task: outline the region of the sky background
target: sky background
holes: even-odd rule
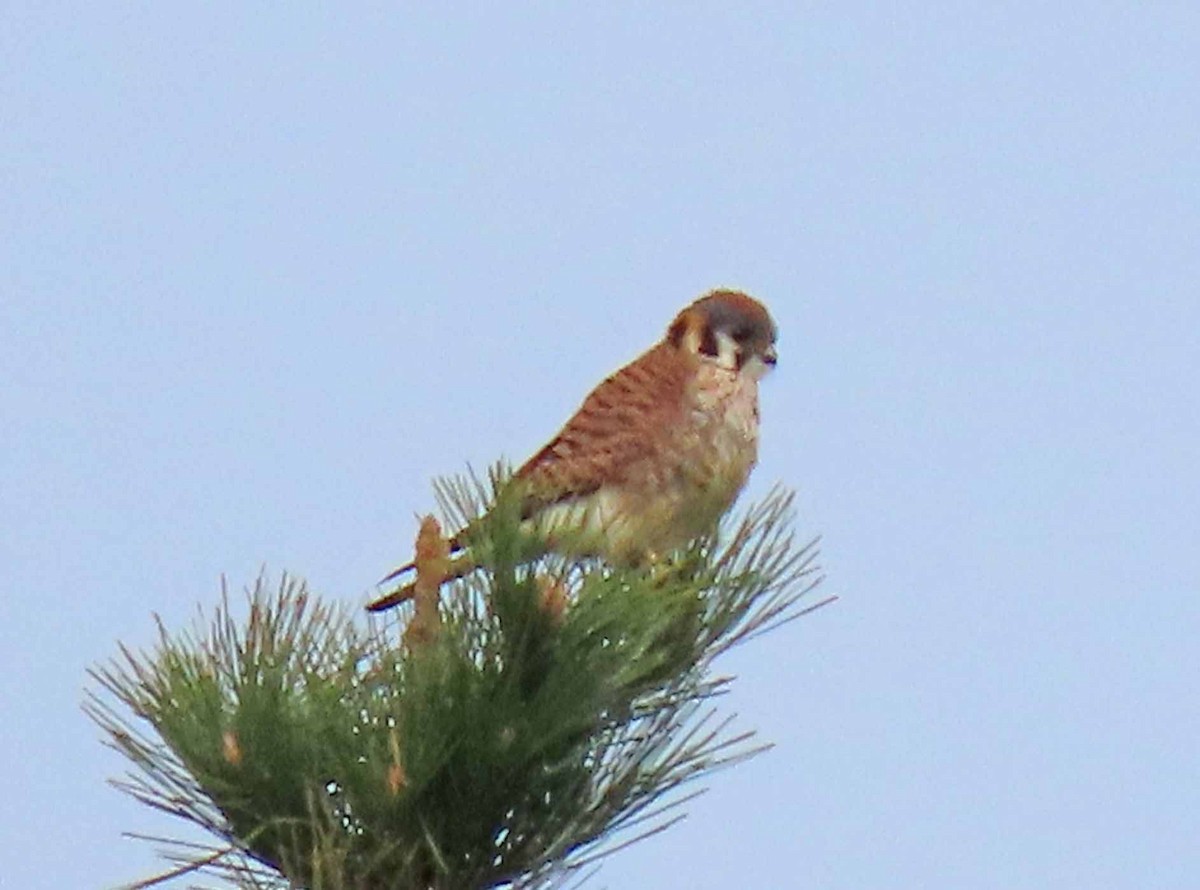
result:
[[[0,887],[108,887],[155,871],[153,851],[120,832],[171,833],[174,823],[123,798],[103,781],[124,768],[79,710],[87,666],[153,638],[152,612],[174,628],[217,599],[221,574],[238,590],[265,567],[303,575],[324,596],[359,603],[409,546],[433,476],[529,455],[558,427],[594,383],[656,340],[678,308],[714,285],[742,286],[768,303],[781,329],[779,371],[764,385],[761,459],[747,496],[780,481],[799,490],[799,534],[822,534],[827,591],[841,601],[732,654],[722,666],[741,677],[728,705],[778,747],[715,780],[681,827],[609,860],[595,886],[615,888],[1193,888],[1200,868],[1200,396],[1200,14],[1194,4],[758,4],[527,4],[500,12],[464,7],[4,3],[0,5],[0,741],[8,804],[0,810]]]

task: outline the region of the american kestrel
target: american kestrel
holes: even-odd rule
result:
[[[678,313],[661,341],[599,384],[554,438],[515,472],[511,482],[520,486],[521,512],[549,549],[573,554],[600,556],[613,564],[632,565],[675,549],[712,530],[740,492],[756,462],[759,423],[758,382],[776,363],[776,326],[764,306],[743,292],[721,289],[706,294]],[[412,586],[404,586],[366,606],[378,612],[409,599]],[[460,577],[476,567],[467,555],[455,564],[450,577]],[[414,569],[412,562],[388,574],[382,584]],[[450,539],[455,552],[464,549],[464,532]]]

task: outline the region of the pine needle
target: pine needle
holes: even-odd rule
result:
[[[264,575],[237,601],[223,587],[217,607],[180,632],[162,626],[153,651],[135,652],[123,646],[110,662],[93,668],[84,708],[130,769],[112,784],[148,806],[200,827],[216,840],[212,847],[153,837],[171,868],[128,887],[141,889],[204,874],[240,888],[348,890],[578,887],[603,857],[676,824],[702,778],[768,748],[712,707],[732,680],[711,671],[719,654],[831,601],[810,596],[820,582],[815,541],[796,547],[791,534],[792,495],[780,488],[714,535],[659,565],[636,571],[614,569],[594,560],[563,560],[522,539],[518,520],[501,509],[486,512],[505,479],[498,469],[486,484],[475,477],[442,481],[436,488],[447,528],[469,525],[482,570],[444,587],[440,603],[425,594],[417,632],[410,606],[394,624],[369,623],[313,595],[300,580],[285,575],[273,587]]]

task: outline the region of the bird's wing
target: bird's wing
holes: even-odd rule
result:
[[[527,487],[523,512],[527,517],[547,506],[589,494],[606,484],[620,484],[628,480],[628,474],[663,447],[666,436],[684,413],[688,364],[675,348],[666,343],[656,346],[600,383],[554,438],[517,470],[513,477]]]

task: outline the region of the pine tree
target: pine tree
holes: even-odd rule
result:
[[[441,588],[445,550],[435,522],[422,525],[416,601],[398,621],[364,621],[355,609],[319,600],[301,581],[286,576],[273,588],[263,576],[248,590],[245,610],[227,595],[190,630],[173,633],[159,623],[159,642],[152,652],[121,651],[110,663],[94,668],[85,708],[132,769],[115,784],[141,802],[203,827],[215,839],[209,847],[157,838],[170,870],[130,886],[143,887],[204,872],[238,887],[307,890],[472,890],[491,887],[550,888],[582,883],[599,857],[672,825],[702,776],[764,750],[751,732],[737,732],[712,704],[732,680],[713,673],[712,660],[731,647],[829,601],[808,602],[818,582],[815,542],[796,547],[790,532],[792,494],[778,489],[711,537],[644,569],[618,569],[594,560],[547,556],[526,536],[494,473],[489,486],[468,478],[439,484],[441,508],[452,528],[470,521],[481,570]]]

